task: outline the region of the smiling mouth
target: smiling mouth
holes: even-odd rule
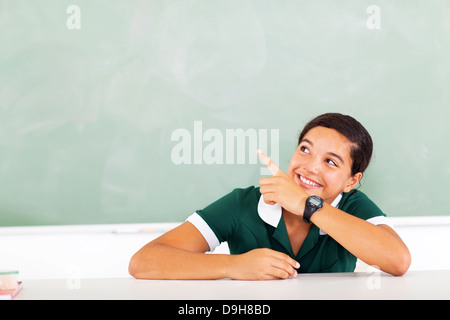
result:
[[[303,176],[299,174],[297,174],[298,177],[300,181],[309,186],[314,187],[321,187],[323,186],[314,181],[310,180]]]

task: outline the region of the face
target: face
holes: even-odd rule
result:
[[[306,191],[310,195],[315,195],[321,197],[325,202],[331,203],[341,191],[348,192],[360,181],[362,174],[358,173],[351,177],[351,172],[352,160],[350,156],[351,142],[343,135],[333,129],[318,126],[313,128],[307,132],[294,154],[290,162],[288,170],[288,175]]]

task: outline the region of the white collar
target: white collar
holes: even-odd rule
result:
[[[266,223],[276,228],[282,216],[282,207],[277,203],[273,205],[270,205],[264,202],[263,195],[261,195],[258,205],[258,213],[261,219]],[[340,193],[334,200],[330,205],[334,207],[337,207],[342,197],[342,193]]]

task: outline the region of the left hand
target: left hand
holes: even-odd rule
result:
[[[263,196],[264,200],[267,204],[273,205],[276,203],[280,204],[283,208],[292,213],[301,216],[303,215],[305,201],[308,195],[295,181],[284,172],[266,155],[260,150],[258,150],[258,154],[261,160],[269,169],[273,175],[272,177],[265,177],[260,179],[260,191]]]

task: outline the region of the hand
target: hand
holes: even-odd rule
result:
[[[234,260],[233,265],[233,270],[231,274],[231,278],[239,280],[262,280],[285,279],[289,278],[289,276],[296,277],[298,272],[294,269],[301,267],[299,263],[285,254],[271,249],[263,248],[252,250],[246,253],[232,256]]]
[[[263,196],[266,203],[272,205],[276,203],[280,204],[285,209],[294,214],[301,216],[303,215],[305,201],[308,195],[295,181],[279,168],[277,164],[276,164],[260,150],[258,150],[258,154],[261,160],[269,169],[272,172],[273,176],[260,179],[260,191]]]

